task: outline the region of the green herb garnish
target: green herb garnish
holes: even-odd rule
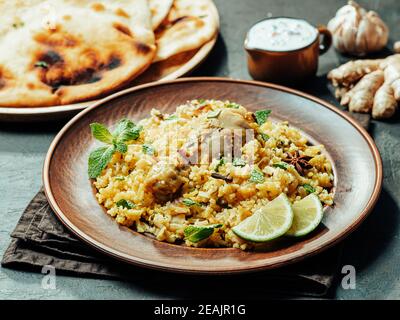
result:
[[[154,155],[155,151],[155,150],[152,146],[147,144],[143,144],[142,149],[144,153],[150,155]]]
[[[37,62],[36,62],[34,66],[37,67],[43,68],[44,69],[48,69],[49,66],[48,63],[47,63],[44,61],[39,61]]]
[[[170,115],[169,117],[164,120],[168,121],[177,120],[178,118],[178,116],[174,115]]]
[[[240,105],[236,103],[229,103],[225,105],[226,108],[230,108],[239,109],[240,107]]]
[[[267,141],[271,138],[270,137],[269,135],[264,133],[260,133],[260,135],[263,141]]]
[[[224,165],[225,163],[225,159],[223,158],[221,158],[217,164],[215,168],[215,171],[218,172],[219,172],[220,167]]]
[[[112,157],[115,152],[119,152],[123,154],[127,152],[127,141],[139,139],[141,127],[137,127],[133,122],[127,119],[122,119],[118,124],[116,130],[111,134],[109,130],[102,124],[96,123],[92,123],[90,126],[91,131],[94,138],[106,144],[107,146],[100,147],[90,153],[88,161],[88,174],[90,178],[97,178],[106,167],[112,158]]]
[[[15,28],[23,27],[25,25],[24,22],[15,22],[17,23],[13,23],[12,26]]]
[[[215,229],[223,226],[220,224],[212,224],[214,225],[204,226],[196,226],[192,225],[185,228],[184,231],[185,238],[190,241],[194,243],[198,242],[205,239],[209,237],[213,234]]]
[[[129,200],[122,199],[120,200],[115,204],[119,207],[122,207],[128,209],[133,209],[135,206],[135,204]]]
[[[199,206],[201,205],[197,202],[191,199],[187,198],[186,198],[182,200],[182,203],[189,207],[194,206]]]
[[[271,110],[259,110],[254,113],[254,116],[258,125],[260,126],[264,124],[267,120],[271,112]]]
[[[122,176],[119,176],[115,177],[115,180],[120,181],[124,181],[125,179],[126,178]]]
[[[208,119],[213,118],[218,118],[219,114],[220,116],[221,111],[219,108],[218,110],[210,111],[207,115],[207,117]]]
[[[112,157],[115,152],[115,147],[113,146],[104,146],[106,147],[101,147],[95,150],[89,155],[88,164],[88,174],[90,178],[97,178],[106,167],[112,158]]]
[[[314,187],[309,184],[304,184],[303,187],[308,193],[314,193],[316,190]]]
[[[108,144],[112,144],[113,142],[114,137],[104,125],[99,123],[93,123],[91,124],[90,125],[91,131],[94,138],[104,143]]]
[[[273,164],[273,168],[274,167],[280,168],[286,170],[288,169],[288,164],[284,162],[280,162],[282,163],[277,163]]]
[[[246,166],[247,162],[246,164],[246,161],[240,158],[235,158],[233,161],[233,165],[237,167],[242,167]]]
[[[125,142],[138,139],[143,128],[141,126],[137,126],[130,120],[125,118],[125,119],[120,120],[115,131],[113,133],[114,140],[120,142]]]
[[[121,142],[116,142],[114,143],[115,149],[115,150],[123,154],[125,154],[127,152],[128,148],[126,144],[127,143]]]
[[[249,181],[255,183],[263,183],[265,179],[262,171],[256,168],[251,172],[251,173]]]

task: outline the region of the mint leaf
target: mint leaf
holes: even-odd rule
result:
[[[195,205],[199,206],[201,205],[197,202],[191,199],[187,198],[186,198],[182,200],[182,203],[189,207],[191,206],[195,206]]]
[[[255,183],[263,183],[265,179],[264,176],[263,172],[257,168],[255,168],[251,173],[249,181]]]
[[[123,154],[125,154],[127,152],[128,148],[126,144],[122,142],[116,142],[115,144],[114,142],[115,150]]]
[[[114,139],[118,142],[126,142],[132,140],[137,140],[140,136],[140,132],[144,129],[140,126],[136,126],[131,120],[127,119],[123,119],[119,121],[119,122],[116,129],[113,133]]]
[[[219,168],[223,165],[225,164],[225,159],[223,158],[221,158],[215,168],[215,171],[218,172],[219,172]]]
[[[126,118],[122,118],[118,123],[114,132],[113,131],[113,136],[116,138],[123,132],[130,129],[134,128],[135,126],[134,122]]]
[[[92,135],[98,140],[109,145],[109,146],[102,147],[95,150],[90,154],[88,161],[88,173],[90,178],[97,178],[101,173],[104,168],[105,168],[115,152],[126,153],[128,148],[125,142],[138,139],[142,128],[137,126],[129,119],[121,119],[118,123],[115,131],[111,134],[109,130],[103,125],[99,123],[94,123],[90,124]]]
[[[175,115],[171,115],[164,120],[168,121],[177,120],[178,118],[179,117]]]
[[[246,166],[246,161],[240,158],[235,158],[233,161],[233,165],[237,167],[242,167]]]
[[[284,162],[280,162],[282,163],[277,163],[273,164],[273,168],[274,167],[280,168],[286,170],[288,169],[288,164]]]
[[[133,209],[135,206],[135,204],[129,200],[122,199],[120,200],[115,204],[119,207],[122,207],[128,209]]]
[[[90,126],[93,137],[98,140],[107,144],[112,144],[113,138],[113,137],[107,128],[103,125],[99,123],[91,123]]]
[[[267,141],[271,138],[270,137],[269,135],[264,133],[260,133],[260,135],[263,141]]]
[[[154,155],[155,151],[155,150],[152,146],[147,144],[143,144],[142,149],[144,153],[150,155]]]
[[[304,184],[303,187],[308,193],[313,193],[317,190],[309,184]]]
[[[141,126],[137,126],[135,127],[130,129],[120,134],[118,142],[124,142],[132,140],[137,140],[140,136],[140,134],[143,129],[143,127]]]
[[[271,110],[259,110],[254,113],[254,116],[258,125],[260,126],[264,124],[267,120],[271,112]]]
[[[91,152],[89,156],[88,163],[88,173],[89,177],[93,179],[98,177],[106,167],[109,162],[114,154],[115,150],[114,146],[104,146],[106,147],[101,147]]]
[[[184,230],[184,234],[187,240],[188,240],[194,243],[198,242],[207,238],[213,234],[215,228],[219,228],[223,226],[220,224],[212,224],[214,225],[204,226],[196,226],[192,225],[185,228]]]
[[[236,103],[229,103],[225,105],[226,108],[230,108],[239,109],[240,105]]]

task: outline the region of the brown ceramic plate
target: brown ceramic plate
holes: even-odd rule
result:
[[[131,83],[126,86],[125,89],[138,85],[156,81],[166,81],[176,79],[188,74],[201,64],[208,57],[216,42],[218,37],[218,33],[214,38],[198,49],[185,52],[176,55],[164,61],[152,64],[148,69]],[[32,108],[4,108],[0,107],[0,121],[8,122],[11,121],[26,122],[49,121],[64,119],[69,118],[100,100],[89,101],[66,105]],[[213,4],[213,9],[215,16],[219,19],[218,9]]]
[[[314,97],[280,86],[258,82],[233,80],[221,78],[191,78],[139,86],[114,95],[81,112],[64,127],[52,143],[44,164],[43,179],[47,197],[58,218],[78,237],[95,248],[111,256],[136,265],[162,270],[189,273],[216,274],[255,271],[278,267],[294,262],[320,252],[341,240],[356,228],[372,209],[380,193],[382,180],[382,165],[379,153],[371,137],[353,120],[327,103]],[[284,241],[261,252],[244,252],[238,249],[191,248],[160,242],[120,226],[107,215],[96,201],[87,173],[87,158],[95,143],[91,136],[89,123],[100,122],[111,126],[124,116],[137,120],[148,116],[151,109],[156,106],[163,112],[174,112],[178,105],[197,98],[228,99],[239,103],[252,110],[268,107],[272,112],[272,120],[288,120],[291,125],[299,129],[315,143],[323,144],[333,163],[336,181],[335,192],[335,206],[326,210],[322,226],[306,238],[295,241]]]

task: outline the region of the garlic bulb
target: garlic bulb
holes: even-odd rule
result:
[[[367,11],[361,7],[354,1],[349,1],[349,3],[338,10],[335,17],[329,21],[328,28],[331,32],[333,36],[333,44],[339,52],[360,56],[383,49],[387,45],[389,34],[389,29],[376,12],[372,11]]]

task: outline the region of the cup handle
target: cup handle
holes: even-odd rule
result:
[[[317,28],[320,34],[321,36],[322,34],[322,41],[320,41],[319,47],[319,51],[320,55],[322,55],[328,51],[331,46],[332,42],[332,36],[331,32],[327,29],[327,27],[321,25]]]

